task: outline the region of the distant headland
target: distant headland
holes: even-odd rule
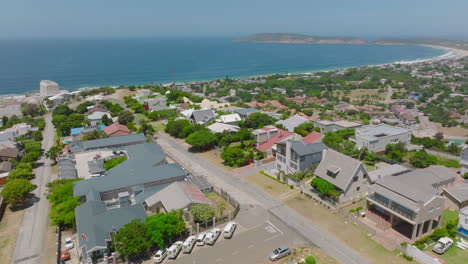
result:
[[[435,38],[382,38],[374,41],[370,41],[366,39],[357,37],[337,36],[321,36],[300,34],[284,33],[258,33],[237,39],[234,41],[247,42],[281,43],[286,44],[368,44],[391,45],[425,45],[443,47],[464,50],[468,50],[468,41],[464,40],[451,40]]]

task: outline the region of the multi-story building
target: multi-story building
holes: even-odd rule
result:
[[[411,137],[411,131],[407,129],[403,128],[390,126],[385,124],[381,124],[376,126],[370,125],[364,126],[357,129],[355,134],[356,138],[356,147],[359,149],[365,148],[371,152],[380,152],[385,151],[386,145],[391,144],[403,143],[406,145],[410,143]]]
[[[50,96],[52,96],[60,93],[59,85],[56,82],[48,80],[42,80],[40,83],[40,95],[45,97]]]
[[[294,174],[300,172],[304,172],[313,165],[319,163],[322,159],[322,155],[323,151],[327,149],[326,145],[320,142],[308,144],[300,140],[288,140],[283,142],[277,143],[276,162],[276,169],[279,171],[283,171],[288,174]]]
[[[328,120],[316,120],[318,121],[314,121],[314,126],[320,128],[320,132],[322,133],[329,132],[333,132],[338,130],[347,129],[354,129],[359,127],[363,125],[360,123],[351,121],[343,120],[332,121]]]
[[[390,227],[412,240],[420,237],[430,232],[441,224],[441,218],[446,202],[446,198],[441,195],[443,188],[451,185],[455,180],[456,174],[446,167],[440,166],[431,166],[424,169],[417,169],[406,173],[388,176],[381,178],[374,184],[369,187],[369,194],[367,197],[367,203],[368,211],[380,219],[384,219],[388,225]]]

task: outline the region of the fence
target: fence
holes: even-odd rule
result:
[[[404,250],[405,254],[409,256],[414,258],[417,262],[427,264],[440,264],[439,260],[425,253],[417,248],[417,247],[409,245],[404,246]]]
[[[217,225],[228,222],[235,218],[240,210],[240,203],[229,194],[221,188],[217,187],[213,187],[213,191],[226,201],[232,206],[234,207],[234,210],[222,215],[201,223],[194,223],[189,226],[189,232],[190,234],[202,232],[208,230]]]
[[[375,229],[363,222],[362,222],[360,217],[358,213],[350,213],[344,209],[342,208],[341,208],[337,210],[339,214],[347,218],[349,221],[363,229],[367,231],[366,232],[372,235],[372,236],[376,234],[378,232]]]
[[[61,232],[61,228],[59,224],[56,228],[57,238],[57,253],[56,251],[57,257],[57,264],[61,264],[61,241],[62,237]]]

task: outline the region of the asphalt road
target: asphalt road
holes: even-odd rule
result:
[[[56,241],[45,241],[45,233],[47,229],[48,220],[47,219],[50,207],[45,195],[46,191],[46,184],[50,181],[51,175],[51,162],[43,156],[38,162],[43,165],[35,169],[35,177],[31,182],[38,187],[32,192],[35,196],[35,200],[34,204],[27,208],[24,215],[20,230],[17,237],[16,245],[11,263],[30,264],[35,264],[40,263],[40,259],[43,252],[44,243],[56,243]],[[43,135],[42,147],[46,152],[54,143],[54,130],[51,121],[51,115],[49,114],[45,117],[46,125]]]
[[[169,156],[174,159],[191,173],[206,176],[210,182],[226,190],[243,204],[256,204],[262,207],[284,224],[302,236],[306,241],[319,247],[330,256],[336,259],[339,263],[348,264],[366,264],[370,262],[361,255],[346,245],[331,234],[323,230],[292,209],[284,205],[268,194],[245,181],[239,177],[220,167],[216,166],[194,154],[188,152],[186,147],[170,137],[160,133],[158,142]]]

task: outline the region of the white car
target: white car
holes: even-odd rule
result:
[[[169,259],[173,259],[177,258],[178,254],[179,254],[182,248],[183,242],[181,241],[176,241],[172,246],[167,249]]]
[[[158,250],[155,254],[153,260],[154,258],[154,263],[160,263],[166,258],[167,254],[167,250],[165,249],[162,249]]]
[[[453,244],[453,240],[447,237],[443,237],[439,239],[433,247],[433,251],[439,254],[442,254],[446,252]]]
[[[74,248],[74,243],[72,239],[73,238],[67,237],[65,240],[65,248],[69,250],[70,249]]]
[[[199,246],[204,246],[205,244],[205,238],[206,234],[207,233],[203,232],[199,234],[197,238],[196,245]]]
[[[205,240],[206,244],[210,245],[214,245],[216,241],[220,235],[221,231],[219,228],[214,228],[206,235]]]

